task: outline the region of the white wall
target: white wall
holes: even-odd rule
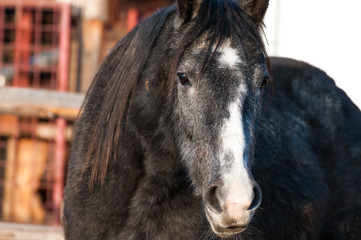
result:
[[[361,8],[361,0],[345,0],[343,1],[335,0],[270,0],[270,4],[265,21],[266,27],[265,31],[268,41],[268,52],[270,56],[278,56],[289,57],[305,61],[322,69],[331,77],[335,80],[337,85],[344,90],[353,101],[361,108],[361,16],[360,12]]]

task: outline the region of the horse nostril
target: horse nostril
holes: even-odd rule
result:
[[[249,208],[247,209],[250,210],[254,210],[258,208],[260,206],[262,198],[262,193],[260,188],[258,184],[256,183],[255,182],[253,190],[254,194],[254,196],[251,204]]]
[[[222,212],[222,209],[218,198],[217,193],[218,186],[217,185],[213,185],[208,188],[206,193],[205,196],[205,200],[208,206],[209,207],[213,210],[217,211],[218,212]]]

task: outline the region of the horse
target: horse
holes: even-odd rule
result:
[[[361,135],[360,130],[361,112],[324,72],[307,64],[287,59],[268,58],[262,38],[263,19],[268,6],[268,0],[177,0],[173,6],[161,9],[119,41],[102,63],[87,94],[80,116],[76,124],[71,150],[64,199],[63,224],[66,239],[224,239],[360,239],[361,192],[360,185]]]
[[[262,233],[254,231],[249,239],[313,239],[317,240],[336,239],[361,239],[361,181],[359,177],[361,173],[361,113],[359,109],[325,72],[306,63],[290,59],[270,57],[273,80],[273,86],[267,91],[273,91],[267,96],[263,96],[262,103],[264,109],[262,115],[255,148],[254,163],[252,171],[263,192],[263,200],[261,209],[257,210],[253,227],[259,229]]]

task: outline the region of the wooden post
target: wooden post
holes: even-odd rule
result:
[[[103,21],[96,19],[91,19],[89,20],[83,20],[82,33],[83,42],[82,43],[83,52],[82,61],[82,73],[81,92],[84,93],[87,91],[96,73],[99,66],[100,60],[100,49],[102,41],[103,31]]]
[[[10,137],[7,144],[6,162],[6,166],[4,190],[4,198],[2,204],[2,216],[5,221],[11,221],[12,219],[12,211],[14,202],[13,199],[13,193],[15,189],[14,179],[15,173],[14,174],[15,170],[16,148],[16,138],[14,137]]]
[[[15,141],[12,137],[9,141],[8,146],[9,152],[7,156],[4,202],[4,207],[3,212],[5,220],[26,223],[32,223],[43,224],[45,217],[45,210],[42,205],[41,200],[36,191],[39,190],[40,180],[45,170],[46,160],[47,160],[48,148],[47,142],[43,141],[28,139],[20,139],[19,141]]]

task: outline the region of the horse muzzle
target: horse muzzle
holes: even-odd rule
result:
[[[248,186],[252,189],[251,193],[246,194],[242,189],[238,190],[234,187],[230,187],[231,191],[222,191],[222,188],[226,188],[222,184],[215,182],[208,187],[203,196],[203,200],[205,205],[205,212],[208,220],[214,233],[223,238],[228,238],[244,231],[250,222],[257,208],[260,206],[262,197],[259,185],[255,182],[252,183],[252,186]]]

